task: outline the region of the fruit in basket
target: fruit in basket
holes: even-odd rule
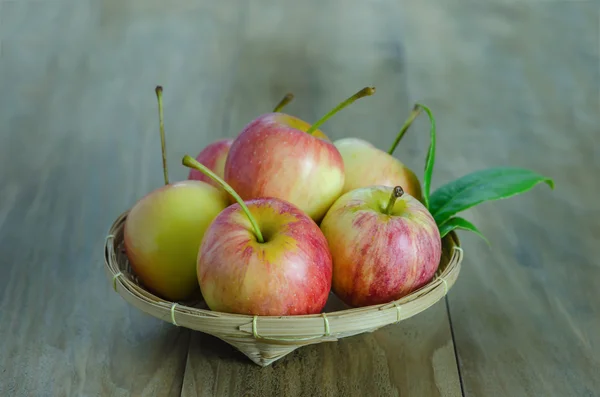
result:
[[[228,204],[224,196],[217,188],[204,182],[196,181],[183,181],[169,184],[166,162],[166,149],[164,137],[164,126],[162,120],[162,88],[157,86],[156,91],[159,104],[160,125],[165,185],[151,192],[139,200],[129,212],[124,227],[124,248],[134,273],[148,290],[165,299],[173,301],[186,300],[199,291],[196,272],[196,260],[199,247],[205,231],[213,220]]]
[[[418,114],[420,110],[415,109],[401,130],[391,149],[387,152],[377,148],[367,141],[356,138],[343,138],[335,141],[334,143],[343,158],[345,170],[345,180],[342,194],[358,188],[380,185],[392,187],[398,185],[402,186],[405,192],[422,201],[422,194],[420,182],[414,172],[392,155],[400,140]]]
[[[207,167],[212,171],[222,178],[224,177],[224,170],[225,164],[233,139],[229,138],[225,138],[214,142],[205,147],[196,157],[196,160]],[[222,190],[221,186],[210,178],[206,176],[201,172],[195,169],[190,169],[188,176],[188,180],[197,180],[206,182]],[[294,97],[292,93],[287,93],[275,107],[273,111],[276,113],[292,101]]]
[[[371,186],[353,190],[341,196],[332,206],[322,221],[320,227],[328,242],[333,261],[333,272],[332,291],[343,301],[350,306],[357,307],[385,303],[400,298],[426,284],[436,272],[441,258],[441,238],[436,222],[422,203],[410,195],[405,193],[401,187]]]
[[[205,301],[211,310],[232,313],[268,316],[311,314],[319,313],[325,305],[331,288],[332,266],[331,257],[326,240],[316,223],[306,214],[292,204],[277,198],[257,198],[244,202],[236,192],[213,172],[189,156],[185,156],[182,161],[185,166],[200,170],[219,183],[237,202],[221,212],[207,229],[198,254],[197,268],[198,280]]]
[[[336,147],[330,142],[312,135],[316,129],[335,113],[359,98],[373,94],[375,89],[367,87],[340,104],[317,122],[311,126],[294,117],[280,113],[271,113],[260,116],[246,126],[232,144],[225,166],[225,180],[245,200],[263,197],[275,197],[289,202],[308,214],[312,219],[318,222],[341,193],[344,183],[344,166],[342,157]]]

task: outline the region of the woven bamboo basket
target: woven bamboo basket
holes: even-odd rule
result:
[[[347,308],[332,292],[322,314],[277,317],[273,316],[257,316],[222,313],[209,310],[202,300],[190,302],[169,302],[147,291],[133,273],[123,249],[123,231],[128,211],[118,217],[111,227],[105,242],[105,270],[112,287],[126,301],[145,313],[176,325],[212,335],[235,347],[259,366],[267,366],[302,346],[318,343],[335,341],[342,338],[373,331],[409,318],[425,310],[443,298],[455,282],[460,271],[463,252],[456,234],[452,232],[443,238],[443,251],[439,267],[433,279],[425,286],[398,300],[384,304],[358,308]]]

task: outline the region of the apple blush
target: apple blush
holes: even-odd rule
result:
[[[343,301],[350,306],[357,307],[386,303],[400,298],[414,291],[429,282],[436,272],[441,258],[442,246],[439,230],[432,216],[422,203],[410,195],[405,193],[401,187],[371,186],[353,190],[341,196],[331,207],[322,221],[320,227],[328,242],[333,261],[332,291]]]
[[[189,156],[185,156],[182,161],[185,166],[199,170],[219,183],[237,202],[221,212],[206,230],[197,258],[197,271],[198,281],[207,306],[214,311],[251,315],[272,316],[315,314],[321,312],[325,305],[331,288],[332,272],[332,263],[327,241],[318,226],[308,215],[292,204],[283,200],[271,197],[256,198],[244,202],[234,189],[206,167]]]

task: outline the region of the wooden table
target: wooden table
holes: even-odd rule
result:
[[[370,1],[211,1],[103,0],[55,1],[1,0],[0,9],[0,396],[473,396],[600,396],[600,159],[597,140],[600,135],[600,4],[596,1]],[[378,88],[375,96],[357,102],[322,127],[333,140],[349,135],[368,139],[381,148],[387,148],[416,100],[430,105],[438,121],[438,154],[433,187],[477,169],[506,164],[530,168],[555,179],[556,191],[541,186],[522,196],[483,205],[464,214],[492,240],[491,248],[473,235],[460,233],[466,254],[459,280],[446,299],[416,317],[369,334],[299,349],[271,366],[262,369],[219,340],[153,319],[128,306],[112,289],[103,272],[103,240],[112,221],[140,197],[160,185],[162,177],[154,85],[165,86],[165,114],[171,179],[185,179],[188,170],[178,164],[184,153],[194,154],[216,138],[235,135],[251,118],[268,111],[289,90],[297,97],[286,110],[312,122],[352,92],[370,84]],[[421,176],[429,130],[425,118],[420,119],[395,154]]]

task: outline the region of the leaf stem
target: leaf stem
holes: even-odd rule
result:
[[[384,211],[385,215],[390,215],[398,198],[399,198],[404,195],[404,191],[401,186],[395,186],[393,190],[387,205]]]
[[[339,111],[346,107],[357,100],[363,97],[373,95],[375,92],[375,87],[365,87],[355,94],[349,98],[339,104],[333,109],[324,116],[310,127],[306,132],[309,134],[313,134],[317,129],[331,117]]]
[[[397,147],[397,146],[403,137],[414,121],[418,116],[421,112],[421,108],[415,105],[408,118],[405,122],[388,152],[388,154],[392,155]]]
[[[163,107],[162,98],[162,94],[163,90],[162,86],[156,86],[155,90],[157,98],[158,106],[159,120],[161,143],[162,160],[163,168],[163,174],[165,186],[169,184],[168,171],[167,163],[166,158],[166,143],[164,127]]]
[[[278,112],[284,107],[288,104],[294,99],[294,95],[291,93],[287,93],[274,108],[273,112]]]
[[[424,187],[423,196],[425,207],[429,209],[431,182],[433,170],[435,162],[436,148],[436,122],[434,117],[431,111],[427,106],[417,103],[415,105],[415,109],[422,108],[427,114],[430,120],[431,125],[430,130],[430,144],[427,155],[425,165],[423,187]]]
[[[190,156],[189,155],[185,155],[182,160],[183,165],[197,170],[209,177],[223,187],[225,191],[235,198],[235,199],[247,216],[254,230],[256,236],[259,243],[264,243],[264,238],[255,219],[246,205],[239,195],[235,191],[235,190],[222,179],[206,167]]]

